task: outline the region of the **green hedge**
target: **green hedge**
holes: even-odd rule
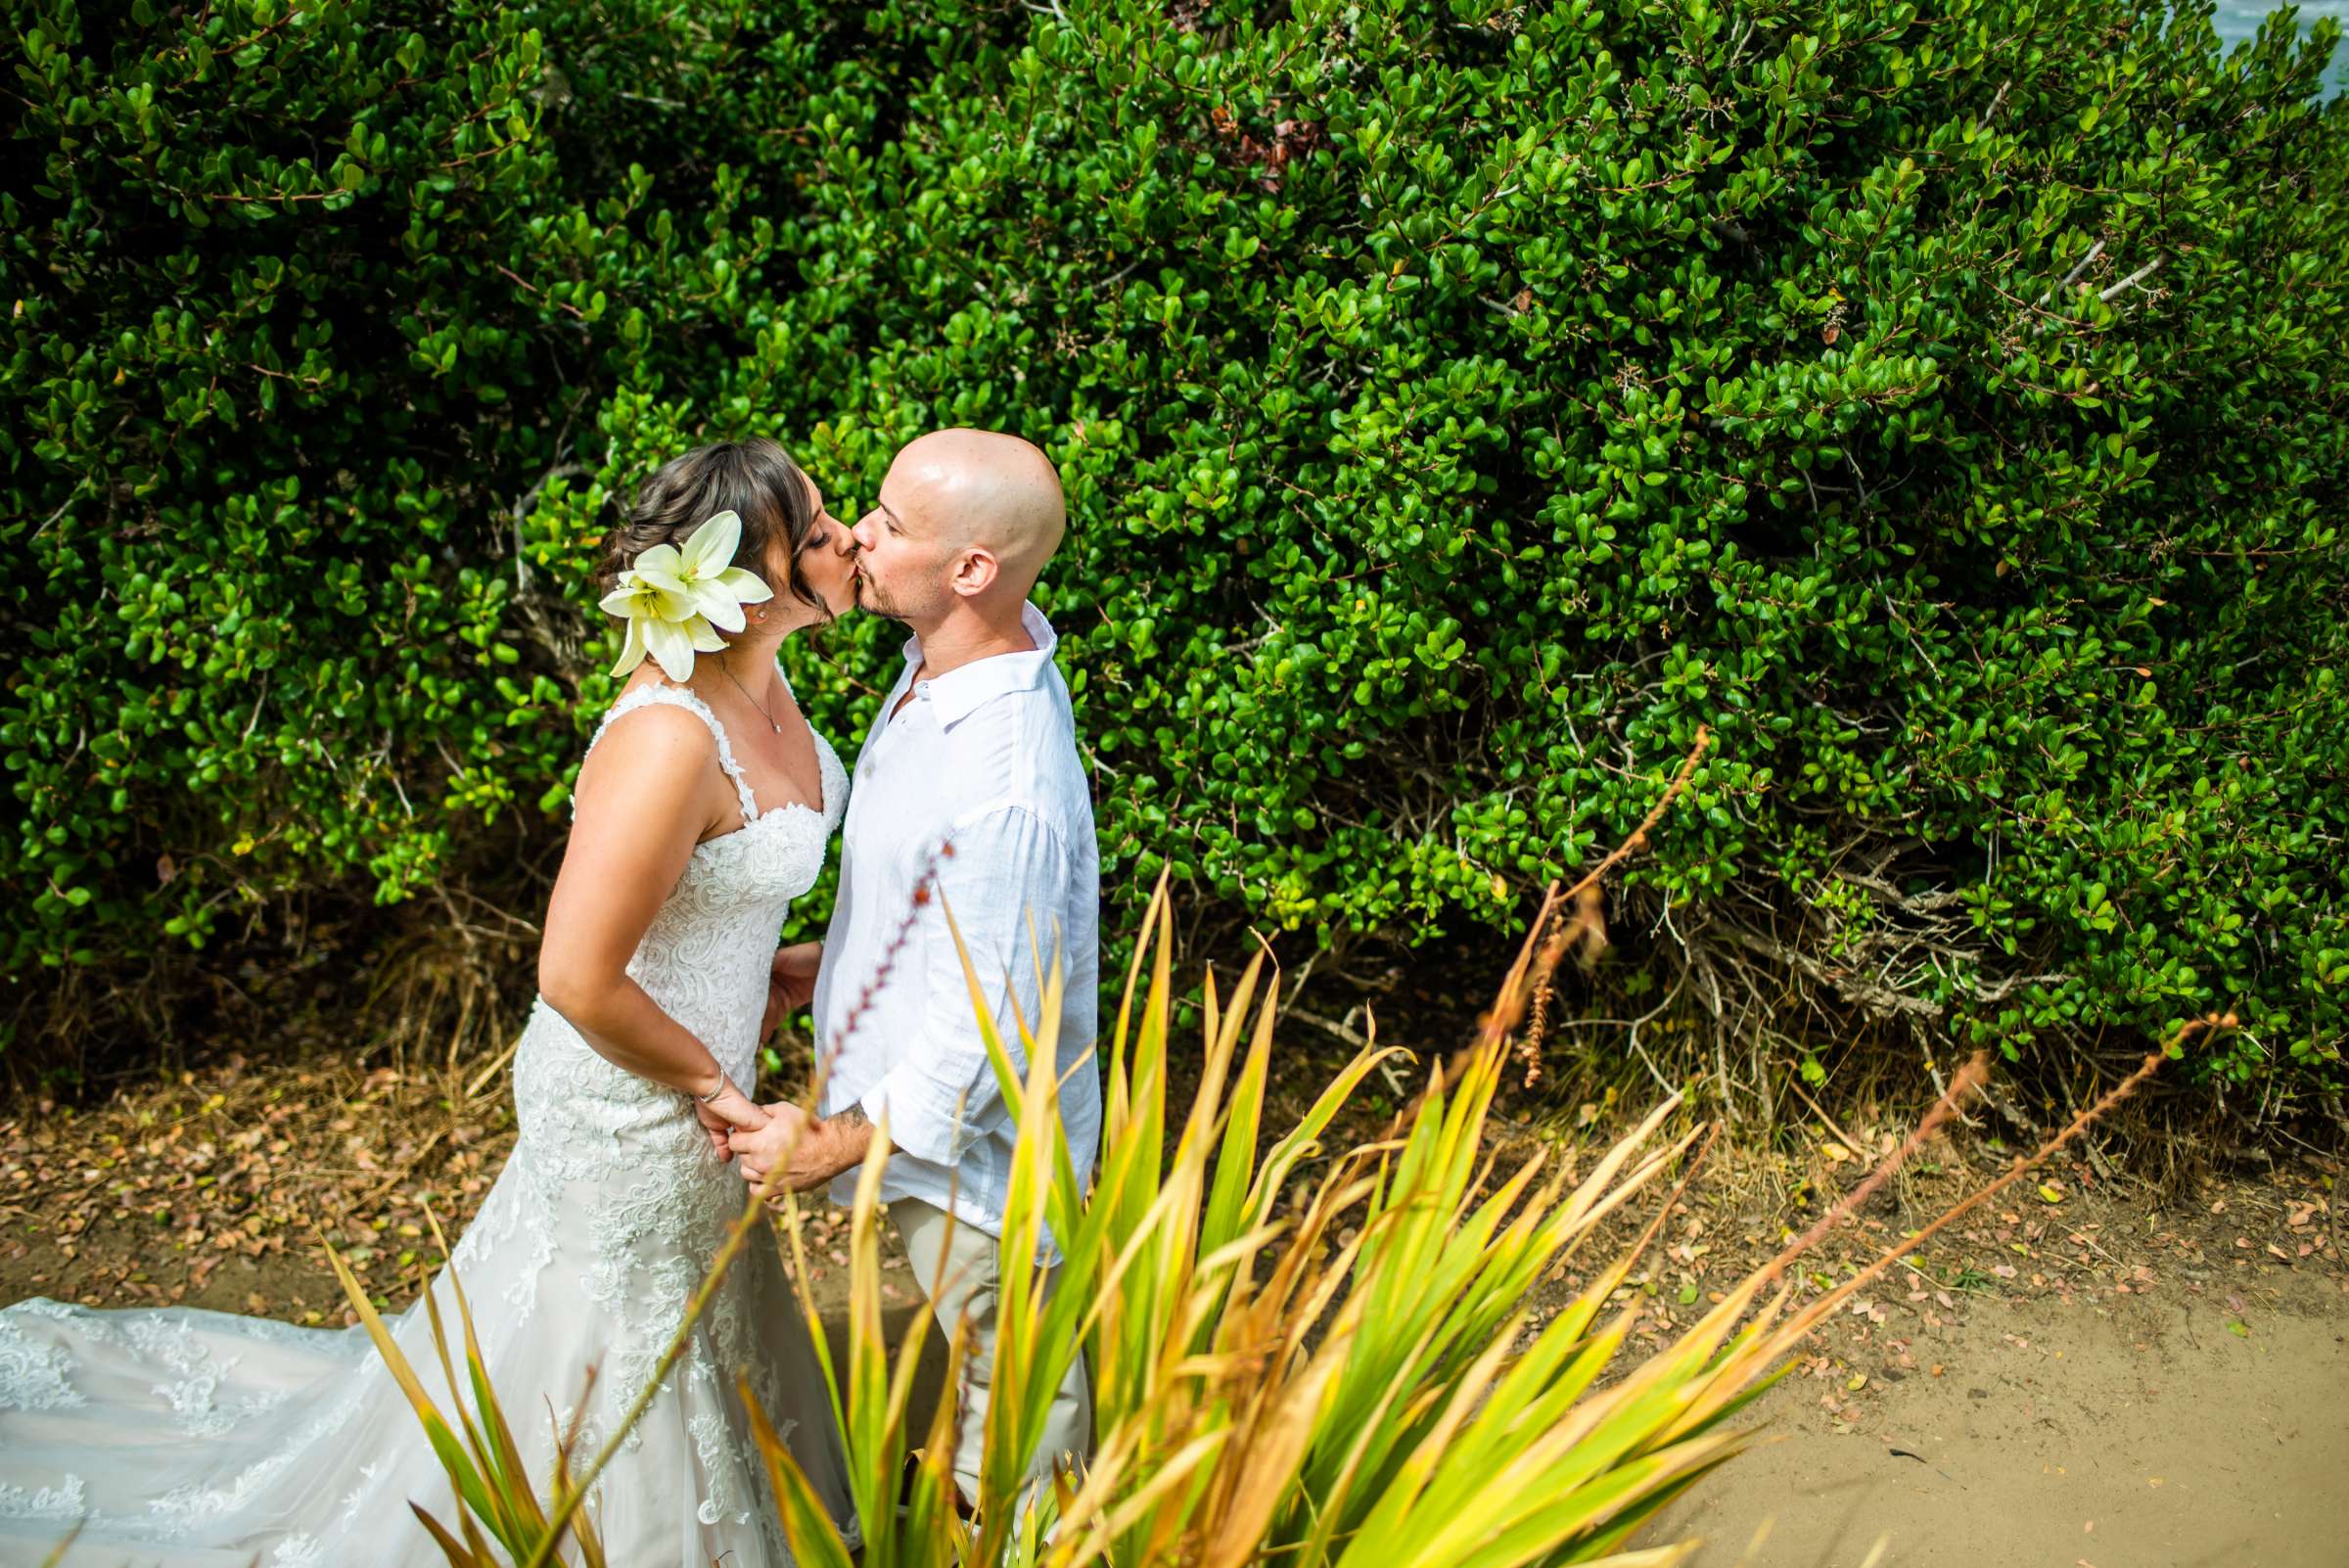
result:
[[[12,972],[125,964],[311,887],[410,895],[489,843],[555,835],[582,729],[610,692],[582,581],[610,502],[649,461],[715,434],[775,433],[845,506],[867,504],[897,443],[948,422],[1023,431],[1062,463],[1079,525],[1048,586],[1095,766],[1108,881],[1130,899],[1162,863],[1256,921],[1338,945],[1522,918],[1528,892],[1629,831],[1706,722],[1717,745],[1634,881],[1619,991],[1688,1013],[1727,1050],[1801,1051],[1801,1009],[1904,1020],[1937,1041],[2124,1038],[2225,1004],[2247,1023],[2212,1061],[2286,1091],[2332,1075],[2349,1009],[2341,840],[2349,825],[2343,392],[2346,112],[2317,99],[2333,24],[2220,56],[2205,6],[1971,0],[1945,5],[1140,3],[459,7],[222,5],[169,20],[136,7],[22,6],[19,145],[45,172],[0,196],[16,307],[6,382],[9,536],[23,550],[0,739],[23,819],[4,866]],[[796,666],[818,721],[852,736],[897,638],[859,621]]]

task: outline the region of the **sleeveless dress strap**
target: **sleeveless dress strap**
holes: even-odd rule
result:
[[[626,714],[656,703],[681,708],[697,715],[713,733],[721,769],[734,786],[745,824],[755,821],[760,814],[753,792],[731,747],[729,735],[715,714],[690,690],[672,686],[647,684],[625,693],[605,715],[587,748],[589,755],[613,722]],[[573,810],[576,817],[576,803],[575,794]]]

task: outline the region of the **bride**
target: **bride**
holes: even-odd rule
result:
[[[746,1093],[765,1026],[814,980],[770,968],[786,910],[814,884],[848,789],[842,764],[802,715],[775,660],[780,641],[853,603],[852,540],[781,447],[759,440],[701,447],[657,471],[609,543],[606,609],[628,618],[625,687],[592,741],[576,781],[574,827],[546,915],[535,1002],[515,1060],[518,1145],[432,1291],[454,1331],[453,1272],[473,1309],[485,1366],[539,1485],[552,1475],[553,1426],[578,1420],[584,1454],[599,1448],[651,1376],[745,1193],[721,1160],[725,1131],[765,1122]],[[78,1523],[68,1564],[315,1568],[442,1564],[409,1500],[455,1528],[461,1505],[364,1329],[318,1330],[193,1309],[94,1311],[37,1298],[0,1312],[0,1562],[37,1564]],[[612,1563],[629,1568],[777,1568],[790,1563],[737,1385],[747,1383],[853,1540],[843,1462],[824,1382],[773,1248],[744,1249],[662,1388],[593,1490],[588,1511]],[[444,1415],[472,1405],[446,1382],[422,1302],[388,1325]]]

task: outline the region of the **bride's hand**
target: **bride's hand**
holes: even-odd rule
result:
[[[729,1080],[722,1092],[710,1102],[694,1101],[695,1115],[710,1137],[714,1150],[721,1162],[731,1161],[734,1155],[729,1136],[737,1130],[752,1130],[764,1127],[769,1119],[766,1113],[734,1086]]]

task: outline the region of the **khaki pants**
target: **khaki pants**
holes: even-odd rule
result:
[[[939,1328],[951,1338],[959,1322],[969,1323],[971,1342],[956,1392],[960,1417],[953,1470],[965,1501],[976,1500],[980,1483],[980,1465],[993,1371],[998,1240],[920,1200],[906,1197],[890,1204],[890,1215],[904,1240],[914,1278],[930,1298]],[[1041,1446],[1026,1469],[1032,1481],[1048,1477],[1055,1462],[1082,1461],[1091,1453],[1090,1391],[1082,1356],[1078,1356],[1052,1402]]]

